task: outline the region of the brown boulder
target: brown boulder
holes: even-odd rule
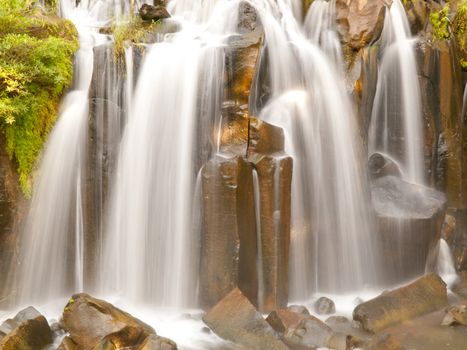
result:
[[[112,333],[103,338],[92,350],[117,350],[121,349],[144,350],[176,350],[177,348],[176,344],[172,341],[166,338],[160,337],[154,334],[148,335],[143,329],[130,326],[127,326],[122,329],[114,333]]]
[[[139,12],[141,18],[145,21],[157,21],[162,19],[169,18],[171,17],[169,13],[165,7],[163,6],[157,5],[155,6],[147,4],[143,4],[140,9]]]
[[[253,174],[253,167],[241,157],[225,158],[220,156],[216,156],[206,163],[202,170],[202,183],[203,215],[201,242],[200,279],[199,286],[201,305],[206,308],[212,307],[236,287],[240,288],[247,298],[257,305],[257,288],[258,284],[256,264],[257,245],[256,222],[254,205]]]
[[[336,336],[331,328],[314,316],[309,316],[302,319],[297,324],[292,327],[287,329],[283,336],[283,340],[291,349],[296,350],[314,349],[318,347],[324,347],[331,346],[335,341]]]
[[[37,310],[32,307],[28,307],[18,313],[15,317],[4,322],[0,327],[0,332],[6,335],[0,340],[0,349],[5,350],[34,350],[41,349],[52,343],[52,332],[46,319]]]
[[[386,7],[392,3],[392,0],[374,0],[370,1],[364,0],[336,0],[336,19],[338,26],[338,31],[344,43],[353,49],[357,50],[364,47],[380,37],[383,26]]]
[[[439,276],[431,273],[420,278],[408,285],[383,294],[373,299],[359,305],[354,309],[353,314],[354,320],[360,321],[364,329],[371,332],[378,332],[388,327],[440,309],[447,306],[447,294],[446,285]]]
[[[405,349],[401,344],[399,340],[394,336],[390,334],[385,334],[381,336],[372,341],[368,347],[368,350],[403,350]]]
[[[153,328],[123,311],[104,301],[92,297],[84,293],[80,293],[72,296],[63,313],[63,328],[69,333],[70,339],[81,348],[86,349],[93,349],[102,339],[110,334],[118,332],[127,327],[131,327],[137,329],[146,336],[156,333]]]
[[[281,334],[285,333],[289,329],[298,326],[301,320],[311,316],[308,314],[295,312],[288,309],[280,309],[274,311],[270,313],[266,319],[266,322],[268,322],[274,330]]]
[[[459,305],[450,306],[446,311],[446,315],[443,319],[441,325],[445,326],[458,325],[467,325],[467,304],[457,304]]]
[[[232,291],[206,314],[203,320],[216,334],[223,338],[251,349],[260,350],[288,350],[287,346],[280,340],[279,336],[237,287]]]

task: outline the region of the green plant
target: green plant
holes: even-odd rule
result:
[[[30,174],[46,140],[48,134],[56,121],[59,102],[62,95],[71,82],[73,73],[73,56],[78,48],[77,33],[71,22],[60,19],[52,15],[45,15],[38,10],[30,8],[31,1],[21,0],[8,0],[0,5],[0,129],[6,135],[7,150],[10,156],[17,164],[21,187],[26,195],[30,193]]]
[[[458,6],[458,8],[452,24],[452,30],[460,49],[464,51],[467,50],[467,0],[463,0]]]
[[[447,4],[439,11],[430,13],[429,19],[433,28],[433,33],[436,39],[442,40],[445,39],[449,39],[450,35],[449,28],[449,23],[450,23],[448,15],[449,15],[449,4]]]

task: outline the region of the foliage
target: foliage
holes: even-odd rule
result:
[[[38,10],[30,7],[31,2],[27,0],[3,0],[0,4],[0,129],[6,136],[8,154],[17,162],[21,187],[25,193],[29,194],[29,176],[40,153],[47,136],[57,117],[58,105],[63,92],[71,83],[73,72],[73,55],[78,47],[76,31],[72,23],[50,15],[46,16]]]
[[[452,25],[453,33],[455,37],[460,49],[464,51],[467,50],[467,0],[463,0],[458,6],[457,12],[454,18]]]
[[[443,39],[447,39],[450,37],[449,26],[450,21],[448,16],[449,14],[449,4],[447,4],[439,11],[430,13],[430,21],[433,28],[433,33],[436,39],[442,40]]]
[[[143,42],[148,33],[154,32],[156,28],[160,21],[148,23],[143,21],[139,16],[135,16],[127,20],[117,22],[113,25],[112,29],[114,40],[114,54],[117,60],[123,59],[125,46],[128,42],[139,43]]]

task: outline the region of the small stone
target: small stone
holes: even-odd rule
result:
[[[323,315],[335,313],[335,306],[334,302],[330,299],[326,297],[320,297],[314,304],[314,308],[316,312],[320,315]]]

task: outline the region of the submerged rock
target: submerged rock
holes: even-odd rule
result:
[[[71,344],[75,344],[82,349],[114,349],[109,344],[131,344],[135,343],[142,344],[145,338],[156,334],[154,329],[148,325],[125,312],[102,300],[94,298],[84,293],[80,293],[72,296],[63,313],[63,324],[64,328],[69,334],[71,342],[68,340],[65,349],[70,349]],[[134,349],[140,349],[139,346]]]
[[[315,311],[320,315],[324,315],[331,314],[335,312],[335,306],[334,302],[330,299],[326,297],[320,297],[314,304]]]
[[[146,21],[157,21],[162,19],[169,18],[171,17],[165,6],[156,5],[156,6],[151,5],[147,4],[143,4],[140,9],[139,13],[142,19]]]
[[[439,276],[432,273],[420,278],[408,285],[385,293],[373,299],[359,305],[353,310],[353,318],[361,322],[364,329],[371,332],[378,332],[388,327],[443,308],[447,305],[447,292],[446,285]]]
[[[0,340],[0,349],[5,350],[34,350],[41,349],[52,343],[52,332],[46,319],[33,307],[29,307],[19,312],[13,319],[6,320],[0,327],[0,334],[4,333],[4,337]]]
[[[263,318],[251,303],[242,293],[237,287],[211,309],[203,319],[206,324],[218,335],[223,338],[251,349],[260,350],[288,350],[287,346],[281,341],[279,336],[269,324]]]
[[[456,305],[449,307],[446,311],[446,315],[443,319],[441,325],[445,326],[458,325],[467,325],[467,304],[462,304]]]

